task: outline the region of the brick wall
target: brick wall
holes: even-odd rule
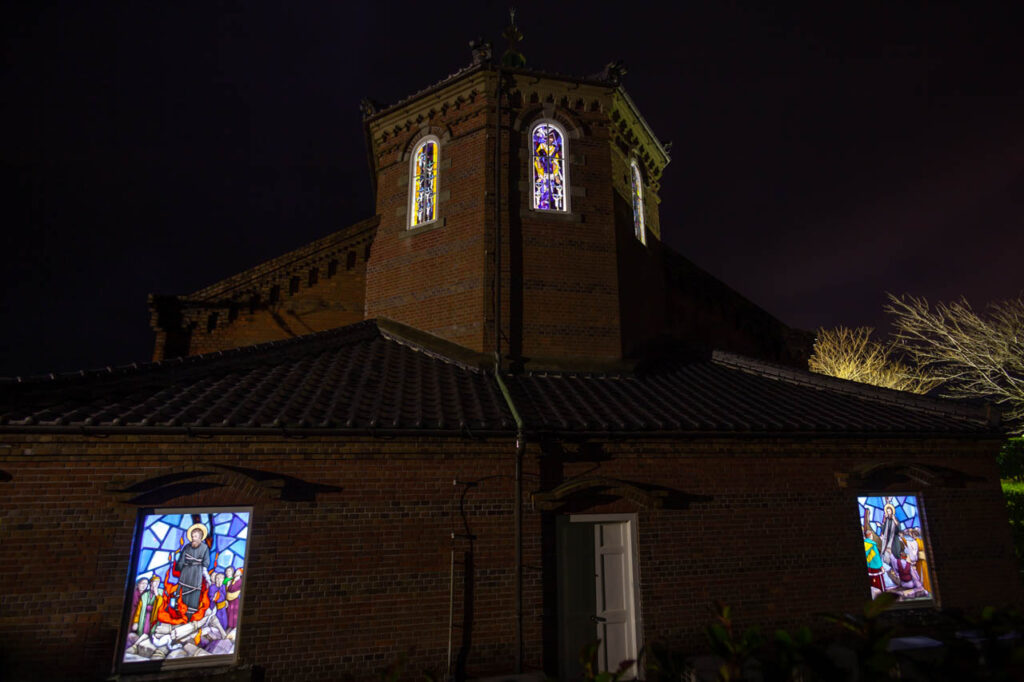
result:
[[[512,302],[521,301],[521,317],[508,327],[525,358],[579,358],[613,360],[622,357],[612,178],[611,142],[607,116],[611,89],[552,80],[540,80],[518,77],[515,82],[520,96],[513,98],[514,132],[505,148],[512,157],[507,166],[512,169],[509,224],[512,250],[517,251],[521,278],[512,280]],[[540,120],[554,121],[566,131],[566,174],[569,187],[568,213],[532,210],[532,127]]]
[[[448,637],[449,566],[455,548],[455,655],[466,645],[465,670],[473,676],[510,671],[514,658],[512,442],[254,437],[8,436],[2,438],[0,498],[0,638],[8,679],[92,679],[105,677],[115,657],[138,504],[127,503],[129,486],[167,473],[210,472],[199,479],[225,486],[173,497],[156,506],[252,505],[253,513],[239,652],[240,662],[265,667],[267,680],[366,679],[401,656],[407,656],[409,677],[444,667]],[[529,494],[576,476],[603,476],[672,489],[674,508],[644,509],[629,501],[571,497],[559,513],[637,512],[644,637],[699,651],[709,603],[716,598],[734,606],[739,623],[772,627],[812,621],[814,612],[857,609],[868,593],[853,489],[840,487],[836,474],[888,459],[943,465],[973,477],[964,486],[920,489],[931,543],[933,583],[942,606],[967,608],[1020,602],[1021,594],[993,457],[997,445],[953,441],[735,440],[723,439],[667,443],[530,444],[524,462],[524,608],[525,662],[529,669],[550,665],[557,643],[551,513],[531,511]],[[317,494],[314,501],[284,501],[275,480],[260,483],[216,466],[237,466],[342,489]]]
[[[501,147],[502,329],[507,342],[504,351],[514,356],[613,359],[621,356],[616,260],[615,223],[612,210],[611,143],[607,114],[611,88],[562,80],[511,75],[506,82],[509,95],[503,98]],[[377,174],[377,211],[382,216],[367,276],[367,317],[388,317],[480,352],[493,351],[494,168],[497,74],[484,70],[381,115],[370,123]],[[564,214],[531,209],[531,125],[539,119],[557,120],[567,131],[570,213]],[[410,153],[427,134],[441,139],[438,222],[409,230],[410,192]]]
[[[367,272],[366,313],[368,318],[386,317],[417,328],[477,351],[483,351],[490,297],[487,254],[493,252],[488,240],[489,210],[493,210],[489,197],[488,130],[493,123],[487,92],[493,90],[493,76],[485,71],[456,83],[434,97],[418,100],[369,124],[376,170],[377,206],[380,222]],[[438,219],[410,230],[411,155],[418,142],[430,134],[439,138]]]
[[[377,222],[375,216],[185,296],[150,296],[151,325],[156,333],[153,359],[158,360],[181,355],[193,355],[284,339],[355,323],[364,320],[366,266]]]

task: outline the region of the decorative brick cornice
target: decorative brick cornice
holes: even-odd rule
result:
[[[233,295],[242,292],[246,293],[268,289],[275,284],[286,284],[292,276],[303,274],[311,266],[328,262],[330,258],[343,251],[372,241],[380,216],[374,216],[327,235],[289,252],[212,284],[188,295],[178,297],[189,302],[208,301],[229,298]]]
[[[654,191],[657,191],[661,175],[671,159],[665,147],[658,139],[629,96],[623,88],[619,87],[615,90],[610,115],[615,141],[625,153],[629,153],[642,165],[648,182]]]

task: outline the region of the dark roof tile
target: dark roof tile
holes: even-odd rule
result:
[[[392,322],[372,320],[286,341],[166,362],[0,383],[0,428],[8,430],[89,429],[141,431],[206,429],[231,431],[320,430],[332,432],[425,432],[443,434],[514,433],[512,415],[481,356]],[[508,386],[529,433],[666,435],[690,433],[976,434],[997,433],[982,409],[834,379],[724,353],[711,356],[685,361],[680,357],[634,372],[530,372],[507,377]]]
[[[152,431],[159,428],[286,429],[325,429],[341,431],[396,430],[460,431],[467,430],[511,432],[512,417],[502,398],[491,390],[493,379],[479,369],[420,350],[411,342],[402,343],[383,333],[374,320],[293,340],[169,362],[8,382],[0,386],[0,424],[4,427],[132,428]]]

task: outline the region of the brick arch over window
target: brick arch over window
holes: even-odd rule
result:
[[[542,106],[536,106],[522,112],[513,123],[513,129],[528,136],[535,124],[545,119],[555,122],[564,129],[570,142],[581,139],[586,135],[585,128],[574,112],[549,104]]]
[[[569,162],[569,137],[565,128],[554,119],[543,118],[535,121],[530,125],[527,142],[530,158],[530,180],[531,208],[540,211],[568,212],[570,191]]]
[[[243,500],[256,499],[294,501],[316,501],[317,495],[341,492],[341,487],[316,483],[285,474],[236,466],[219,464],[195,464],[165,469],[138,479],[124,486],[110,491],[122,499],[123,503],[144,506],[159,506],[210,490],[229,488]]]
[[[443,149],[450,141],[452,137],[451,131],[448,127],[436,126],[424,126],[410,136],[402,152],[401,159],[404,162],[409,162],[413,153],[422,141],[426,138],[433,136],[439,141]]]
[[[440,216],[438,205],[440,197],[441,165],[444,149],[451,137],[450,129],[437,126],[424,126],[411,136],[401,157],[408,163],[408,178],[409,192],[407,201],[408,229],[435,222]],[[421,155],[421,150],[429,152]]]
[[[571,178],[570,167],[573,142],[582,138],[584,134],[582,127],[573,113],[550,102],[522,113],[513,123],[513,129],[521,133],[526,165],[527,186],[530,197],[529,205],[533,210],[567,213],[571,210]],[[558,158],[552,158],[557,151]]]
[[[413,149],[409,162],[409,220],[408,225],[410,229],[436,221],[438,217],[438,202],[440,177],[441,143],[436,135],[428,135],[421,138]]]

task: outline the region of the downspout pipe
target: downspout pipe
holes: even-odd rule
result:
[[[517,409],[507,386],[503,379],[500,367],[495,367],[495,378],[516,425],[514,481],[515,492],[514,503],[514,536],[515,596],[515,674],[521,674],[523,665],[523,640],[522,575],[523,571],[522,554],[522,460],[525,447],[525,431],[523,419]]]
[[[498,66],[495,92],[496,114],[495,118],[494,173],[494,293],[494,375],[503,397],[512,415],[516,425],[514,476],[514,560],[515,644],[515,674],[520,675],[523,667],[522,548],[522,458],[525,447],[524,423],[516,407],[509,390],[502,377],[501,334],[502,243],[501,222],[502,175],[502,118],[503,70]]]
[[[495,95],[496,108],[495,127],[494,160],[494,272],[493,283],[494,291],[493,295],[494,307],[494,353],[496,372],[500,373],[502,364],[501,355],[501,290],[502,286],[501,267],[502,261],[501,256],[502,246],[501,223],[501,201],[502,193],[501,172],[502,168],[501,157],[503,72],[499,65],[497,69],[497,81]]]

